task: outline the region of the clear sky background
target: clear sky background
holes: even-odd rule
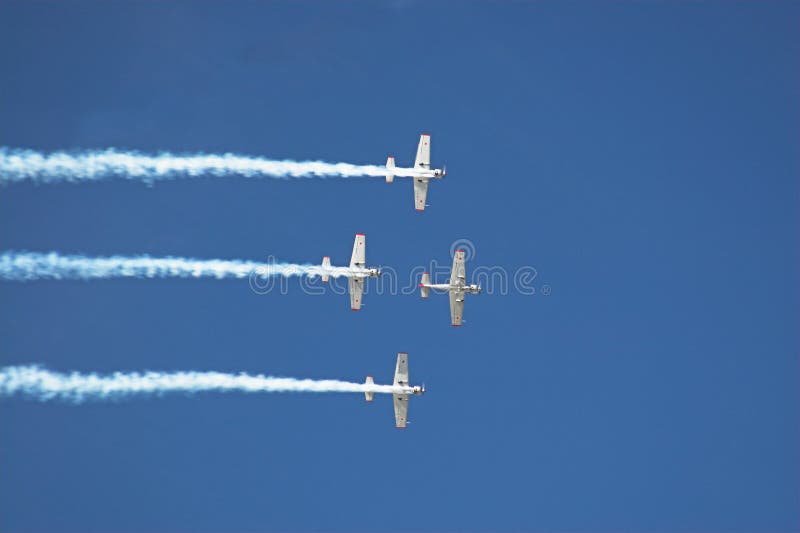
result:
[[[397,351],[409,351],[412,382],[427,382],[428,395],[411,401],[409,429],[396,431],[389,397],[367,405],[361,395],[183,395],[76,406],[9,398],[0,401],[0,530],[33,532],[342,531],[694,531],[779,532],[800,530],[798,307],[799,4],[788,2],[441,3],[395,2],[170,3],[4,2],[0,5],[0,145],[46,150],[115,147],[148,151],[226,151],[270,157],[382,164],[392,152],[402,166],[412,164],[420,131],[432,133],[433,164],[447,163],[448,176],[430,187],[428,211],[414,213],[411,182],[375,179],[290,181],[204,178],[147,185],[119,180],[87,185],[16,185],[0,190],[0,249],[90,254],[140,254],[317,262],[324,254],[345,265],[355,232],[367,233],[367,263],[392,267],[403,275],[431,260],[449,264],[451,243],[469,238],[477,253],[467,266],[536,267],[535,294],[484,294],[468,299],[464,328],[450,328],[447,298],[367,293],[363,312],[352,313],[345,295],[308,296],[292,280],[287,294],[254,295],[244,280],[136,280],[0,283],[0,361],[5,364],[41,363],[54,370],[214,370],[322,378],[391,380]]]

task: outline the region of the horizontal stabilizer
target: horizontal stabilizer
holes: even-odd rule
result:
[[[394,178],[395,160],[393,156],[388,156],[386,166],[387,171],[386,176],[386,183],[392,183]]]
[[[330,268],[331,266],[331,261],[329,256],[325,256],[322,261],[322,265],[323,269]],[[326,282],[325,283],[329,282],[330,276],[326,274],[322,274],[322,282]]]
[[[430,293],[430,289],[428,286],[431,282],[430,274],[426,272],[422,274],[422,276],[420,285],[420,289],[422,298],[428,298]]]
[[[366,401],[371,402],[373,401],[374,396],[374,392],[365,392]],[[366,378],[365,385],[374,385],[374,381],[373,376],[368,375]]]

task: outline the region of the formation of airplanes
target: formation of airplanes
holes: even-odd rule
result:
[[[433,283],[429,273],[423,273],[419,286],[422,298],[427,300],[432,290],[449,293],[451,322],[451,326],[462,326],[466,294],[479,294],[483,288],[477,284],[468,284],[466,278],[466,254],[464,250],[457,250],[454,254],[450,278],[448,283]],[[388,156],[386,167],[386,183],[392,183],[395,177],[411,177],[414,181],[414,200],[415,210],[421,211],[425,210],[429,180],[440,179],[446,175],[446,169],[431,169],[430,162],[431,141],[429,134],[421,134],[413,168],[396,167],[394,156]],[[356,311],[361,310],[365,284],[368,278],[378,278],[381,274],[380,268],[366,266],[366,235],[358,232],[355,237],[349,266],[352,273],[348,277],[348,288],[352,310]],[[393,385],[394,389],[393,398],[396,428],[405,429],[408,422],[408,403],[411,396],[425,394],[425,386],[411,386],[409,382],[408,354],[404,352],[398,353]],[[323,272],[331,267],[331,256],[324,256],[322,262],[323,274],[321,278],[323,282],[328,282],[331,277]],[[373,376],[366,376],[365,386],[375,385]],[[365,395],[367,402],[373,402],[374,392],[367,391]]]
[[[414,205],[416,211],[425,211],[429,181],[443,178],[446,174],[446,168],[431,168],[431,135],[421,133],[413,167],[409,168],[397,167],[393,155],[387,158],[385,179],[387,183],[392,183],[395,177],[409,177],[413,179]],[[419,286],[422,299],[428,299],[431,290],[449,293],[451,322],[452,326],[462,326],[466,294],[479,294],[482,290],[480,285],[466,283],[466,255],[464,250],[457,250],[454,254],[449,283],[433,283],[429,273],[423,273]],[[393,399],[396,428],[406,428],[408,421],[408,404],[411,397],[426,394],[425,386],[412,386],[409,380],[408,353],[399,351],[393,382],[389,389],[376,385],[372,376],[367,376],[363,388],[357,385],[356,390],[363,390],[367,401],[372,403],[375,392],[391,392]],[[368,267],[366,261],[366,236],[362,233],[356,233],[349,266],[345,273],[348,278],[348,289],[352,311],[361,311],[366,282],[370,278],[377,278],[381,276],[381,269],[376,267]],[[323,282],[329,282],[333,269],[330,256],[324,256],[320,268],[310,270],[319,274]],[[380,177],[381,171],[379,166],[376,174]],[[336,270],[336,276],[340,274],[341,270]]]
[[[466,294],[478,294],[483,290],[479,284],[466,284],[466,255],[464,250],[457,250],[454,254],[450,278],[448,283],[435,284],[431,282],[430,274],[426,272],[422,274],[421,281],[419,285],[421,295],[424,300],[429,297],[431,290],[448,292],[450,301],[451,321],[452,326],[462,326],[465,298]],[[361,310],[365,283],[366,279],[373,277],[377,279],[381,274],[381,269],[376,267],[366,267],[366,234],[358,233],[355,237],[350,263],[350,268],[352,272],[348,277],[348,288],[352,311]],[[321,265],[323,271],[333,268],[329,256],[324,256]],[[320,276],[323,282],[329,282],[330,276],[324,273]]]

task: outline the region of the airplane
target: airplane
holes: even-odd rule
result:
[[[350,269],[357,272],[348,277],[349,291],[352,311],[357,311],[361,309],[365,279],[371,277],[378,277],[382,274],[380,268],[367,268],[365,260],[365,234],[358,233],[355,237],[352,255],[351,256]],[[322,269],[331,269],[330,256],[324,256],[322,262]],[[321,277],[323,282],[328,282],[331,276],[323,274]]]
[[[482,290],[480,285],[474,284],[466,285],[465,253],[464,250],[457,250],[454,255],[454,259],[451,274],[450,282],[443,284],[432,284],[429,273],[426,272],[422,274],[421,284],[419,284],[422,298],[427,299],[431,289],[445,291],[449,292],[450,300],[451,320],[452,326],[461,326],[462,322],[465,297],[466,294],[479,294]]]
[[[404,352],[399,352],[397,358],[396,369],[393,383],[393,387],[401,392],[393,392],[393,398],[396,424],[396,428],[401,429],[405,429],[408,422],[407,415],[409,398],[413,395],[421,395],[425,393],[425,386],[409,386],[408,354]],[[366,401],[372,402],[374,397],[374,392],[365,392]],[[374,385],[374,377],[367,375],[365,385]]]
[[[395,176],[404,177],[414,177],[414,195],[415,209],[418,211],[423,211],[426,205],[426,199],[429,180],[443,178],[446,174],[446,168],[440,169],[430,169],[430,134],[421,134],[416,157],[415,163],[413,168],[403,168],[395,166],[395,160],[394,156],[389,156],[386,165],[387,172],[386,177],[386,183],[392,183]]]

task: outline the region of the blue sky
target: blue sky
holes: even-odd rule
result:
[[[449,327],[446,299],[368,294],[363,312],[351,313],[346,295],[307,296],[292,281],[288,294],[255,295],[244,281],[178,280],[0,283],[0,360],[4,364],[42,363],[55,370],[105,371],[146,369],[247,371],[301,377],[390,380],[397,351],[409,351],[412,381],[426,381],[429,393],[411,404],[409,430],[395,431],[388,397],[367,405],[360,395],[197,395],[73,405],[4,398],[0,407],[0,529],[7,531],[667,531],[797,531],[800,527],[798,360],[798,5],[790,2],[418,3],[4,2],[0,7],[0,145],[46,150],[115,147],[146,151],[233,152],[279,158],[381,163],[392,152],[403,166],[412,163],[419,132],[431,132],[434,164],[447,163],[448,177],[431,185],[427,212],[415,214],[408,180],[329,180],[287,181],[203,178],[146,185],[119,181],[82,185],[15,185],[0,191],[0,249],[232,258],[347,262],[355,232],[367,233],[369,262],[406,272],[433,259],[446,263],[452,242],[469,238],[477,252],[469,266],[535,267],[551,295],[483,294],[467,301],[464,328]]]

